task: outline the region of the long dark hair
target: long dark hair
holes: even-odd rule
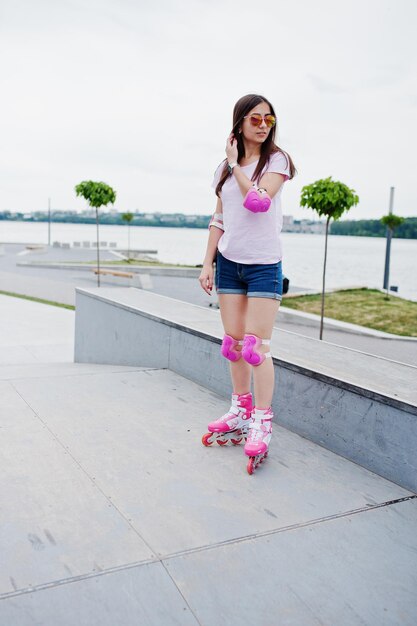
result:
[[[254,108],[263,101],[270,107],[271,113],[276,117],[274,109],[272,105],[265,97],[254,94],[249,94],[239,99],[235,105],[233,112],[233,127],[232,131],[234,136],[237,140],[238,156],[238,164],[245,155],[245,151],[242,134],[239,131],[243,122],[243,118]],[[271,129],[266,139],[261,145],[261,152],[259,160],[251,179],[253,181],[259,181],[262,172],[269,161],[271,155],[277,152],[281,152],[286,158],[289,165],[290,174],[289,179],[293,178],[296,173],[295,167],[290,155],[280,148],[275,142],[276,126]],[[216,187],[216,195],[219,196],[225,182],[231,175],[228,170],[227,165],[227,160],[225,160],[223,170],[219,182]]]

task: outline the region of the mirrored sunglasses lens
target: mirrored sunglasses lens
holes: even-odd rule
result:
[[[250,117],[251,124],[255,126],[259,126],[262,122],[262,116],[259,114],[252,114]]]
[[[267,127],[271,128],[272,127],[276,124],[276,118],[272,115],[266,115],[265,118],[265,122],[267,126]]]

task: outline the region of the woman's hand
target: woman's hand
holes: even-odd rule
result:
[[[199,281],[202,288],[208,295],[210,295],[213,287],[213,277],[214,275],[213,264],[204,264],[199,277]]]
[[[232,132],[227,139],[226,148],[226,156],[229,163],[233,163],[238,161],[238,154],[237,141],[234,136]]]

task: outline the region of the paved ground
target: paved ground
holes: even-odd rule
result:
[[[417,534],[417,497],[408,491],[276,425],[269,459],[253,476],[247,476],[242,447],[204,448],[199,441],[208,421],[228,408],[224,399],[167,370],[72,363],[74,312],[0,295],[0,411],[1,445],[0,624],[7,626],[171,626],[272,625],[379,626],[417,623]]]

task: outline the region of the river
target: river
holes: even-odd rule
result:
[[[385,238],[337,236],[329,236],[326,287],[333,288],[360,286],[382,288],[385,257]],[[154,249],[158,251],[157,257],[160,261],[193,265],[201,263],[204,255],[208,231],[204,229],[145,227],[132,226],[130,230],[131,249]],[[294,285],[307,288],[320,289],[321,285],[324,250],[324,235],[287,233],[282,233],[284,252],[283,270]],[[390,284],[398,286],[398,295],[417,301],[417,240],[393,239],[391,249]],[[0,242],[9,243],[48,243],[48,223],[0,221]],[[96,240],[96,225],[51,223],[51,242],[69,243]],[[127,247],[128,226],[100,225],[100,241],[116,242],[119,247]]]

